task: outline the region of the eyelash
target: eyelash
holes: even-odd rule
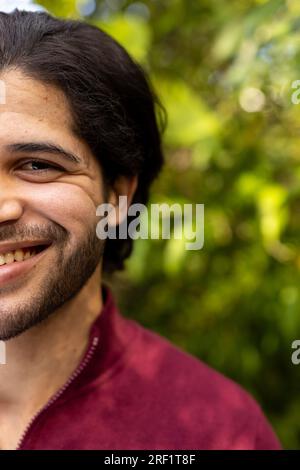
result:
[[[23,162],[21,166],[18,168],[21,169],[24,165],[31,164],[36,164],[48,166],[48,168],[41,169],[35,170],[26,170],[29,171],[32,173],[46,173],[53,170],[59,171],[63,171],[63,168],[56,165],[54,165],[44,160],[32,159],[33,160],[28,160]]]

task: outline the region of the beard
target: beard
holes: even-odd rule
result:
[[[62,227],[54,223],[48,227],[35,226],[19,229],[15,226],[7,226],[0,230],[0,241],[7,240],[16,242],[22,240],[40,238],[48,239],[53,241],[49,251],[56,249],[56,257],[52,257],[49,272],[40,279],[37,286],[33,286],[33,292],[30,299],[24,298],[25,302],[14,307],[9,311],[1,306],[1,298],[6,292],[11,294],[16,290],[16,286],[0,288],[0,340],[5,341],[14,337],[43,321],[66,302],[74,297],[82,288],[95,271],[103,255],[105,241],[99,240],[96,234],[96,225],[89,228],[87,236],[76,244],[68,254],[68,246],[69,236],[67,231]]]

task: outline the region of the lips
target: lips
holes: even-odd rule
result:
[[[6,242],[0,243],[0,255],[9,252],[13,252],[20,249],[25,250],[26,250],[26,248],[30,249],[31,248],[40,246],[40,247],[44,246],[45,247],[49,246],[52,242],[51,240],[42,239],[39,239],[35,240],[29,240],[17,242]]]
[[[41,243],[36,241],[37,242],[26,242],[26,246],[22,243],[6,244],[0,245],[0,287],[23,274],[25,274],[33,268],[45,254],[51,245],[50,241]]]
[[[22,262],[34,256],[45,249],[45,245],[36,245],[38,246],[34,246],[23,248],[19,248],[15,250],[11,250],[6,252],[0,253],[0,266],[2,266],[6,264],[10,264],[16,262]]]

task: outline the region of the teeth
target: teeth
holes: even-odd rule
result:
[[[14,262],[19,262],[24,261],[30,258],[36,254],[36,250],[32,248],[32,249],[27,248],[25,249],[19,249],[5,253],[0,254],[0,266],[4,265],[5,264],[10,264]]]
[[[26,253],[24,255],[24,260],[31,258],[30,257],[30,251],[26,251]]]
[[[16,250],[14,254],[14,259],[17,261],[23,261],[24,257],[24,255],[23,250]]]
[[[13,252],[9,252],[5,254],[4,257],[6,264],[10,264],[14,262],[14,254]]]

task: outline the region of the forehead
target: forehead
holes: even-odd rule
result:
[[[10,70],[0,73],[0,79],[5,86],[4,100],[0,100],[0,158],[6,155],[5,148],[11,144],[31,142],[50,142],[55,145],[60,146],[70,153],[77,154],[81,159],[83,165],[88,167],[92,164],[98,172],[98,165],[87,143],[75,134],[73,130],[73,119],[69,103],[64,93],[58,88],[28,77],[19,70]]]
[[[0,73],[0,79],[4,85],[4,100],[1,98],[0,107],[0,147],[2,145],[24,140],[51,140],[57,143],[66,145],[84,153],[87,153],[87,146],[79,139],[75,135],[72,130],[73,120],[69,104],[66,97],[62,91],[51,85],[45,84],[29,77],[24,74],[19,70],[10,70]]]
[[[62,91],[51,85],[45,84],[29,77],[24,74],[19,70],[10,70],[1,74],[0,78],[4,84],[5,90],[5,95],[4,103],[0,105],[0,113],[12,113],[21,114],[39,122],[45,122],[54,127],[61,127],[62,125],[71,129],[72,117],[67,99]]]

